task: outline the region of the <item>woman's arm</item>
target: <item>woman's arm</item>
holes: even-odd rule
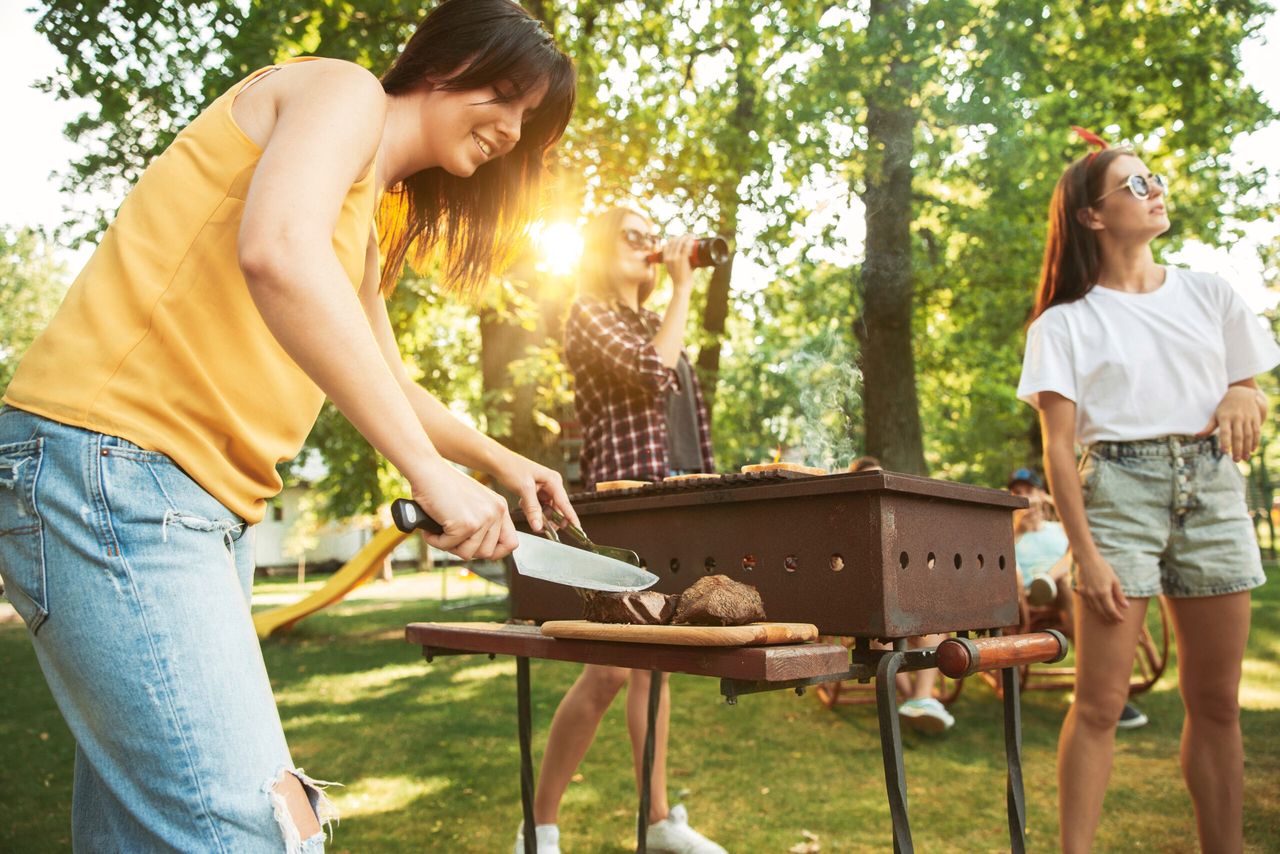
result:
[[[566,323],[565,348],[571,370],[578,372],[597,364],[618,382],[657,398],[677,384],[675,369],[664,365],[652,343],[633,330],[613,308],[598,302],[580,302],[575,304]]]
[[[1092,537],[1085,511],[1082,487],[1077,471],[1074,451],[1076,406],[1074,401],[1054,392],[1039,393],[1046,475],[1077,566],[1076,592],[1084,603],[1108,622],[1119,622],[1128,604],[1114,571],[1100,554]]]
[[[457,472],[437,452],[380,352],[353,286],[332,250],[332,238],[348,189],[367,171],[382,137],[386,98],[376,77],[349,63],[323,61],[302,65],[274,75],[253,90],[256,97],[273,97],[275,118],[248,193],[239,236],[239,262],[252,296],[266,324],[286,352],[325,393],[361,433],[409,479],[416,497],[446,531],[428,541],[463,557],[500,557],[516,546],[514,531],[503,499]]]
[[[687,326],[689,306],[692,290],[692,277],[691,254],[695,239],[688,234],[668,242],[663,251],[663,261],[672,278],[673,294],[658,332],[651,343],[665,367],[674,369],[682,352]]]
[[[404,365],[387,311],[386,303],[379,290],[378,244],[371,234],[360,299],[383,358],[429,438],[442,455],[469,468],[490,473],[519,497],[521,507],[534,531],[542,530],[542,503],[549,503],[574,524],[580,524],[569,501],[559,473],[515,453],[461,421],[442,403],[410,378]]]

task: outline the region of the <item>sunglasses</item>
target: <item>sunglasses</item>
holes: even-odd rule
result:
[[[1168,194],[1167,184],[1164,176],[1153,174],[1145,176],[1135,174],[1128,177],[1121,185],[1110,190],[1097,198],[1095,204],[1116,192],[1127,188],[1136,199],[1146,201],[1152,193],[1153,187],[1158,189],[1163,196]]]
[[[659,236],[642,230],[631,228],[622,228],[621,233],[623,238],[631,248],[639,250],[656,250],[661,241]]]

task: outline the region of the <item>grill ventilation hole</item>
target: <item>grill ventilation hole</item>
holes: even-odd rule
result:
[[[704,561],[704,571],[710,573],[716,569],[717,563],[713,556],[707,556]]]
[[[936,557],[934,553],[929,552],[926,559],[926,563],[927,569],[932,570],[935,568],[936,561]]]
[[[983,554],[977,554],[977,563],[980,570],[984,568],[985,564],[985,560]]]
[[[676,558],[671,558],[669,566],[670,570],[673,574],[678,572],[680,568],[679,560]]]
[[[961,569],[962,565],[962,558],[960,554],[956,553],[953,560],[954,565],[957,570]]]
[[[902,569],[908,568],[910,560],[908,553],[905,551],[901,551],[899,558],[899,562]]]
[[[1003,571],[1006,566],[1006,561],[1004,555],[1000,555],[998,559],[998,565],[1000,570]]]
[[[757,558],[752,554],[747,554],[742,559],[742,569],[747,572],[753,571],[757,564]]]
[[[829,566],[832,572],[841,572],[845,567],[845,563],[841,554],[837,553],[833,553],[829,560]]]
[[[786,572],[795,572],[798,568],[798,559],[794,554],[784,556],[784,568]]]

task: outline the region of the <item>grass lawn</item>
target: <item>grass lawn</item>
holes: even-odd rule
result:
[[[330,852],[509,852],[520,817],[513,658],[449,657],[428,665],[401,637],[409,621],[502,619],[501,603],[454,611],[442,607],[439,573],[373,584],[263,647],[296,763],[318,778],[341,781],[346,787],[332,790],[343,815]],[[825,710],[814,697],[781,692],[743,697],[735,708],[722,702],[715,679],[673,676],[671,797],[688,804],[695,825],[735,852],[786,852],[815,833],[822,852],[890,851],[890,830],[873,706]],[[0,852],[68,851],[73,745],[42,680],[23,626],[0,601],[0,805]],[[918,849],[929,853],[1006,851],[1001,705],[984,685],[973,679],[955,704],[956,729],[937,739],[904,733],[913,834]],[[1179,780],[1177,749],[1182,713],[1172,672],[1139,701],[1152,724],[1118,736],[1116,762],[1097,850],[1194,851],[1195,830],[1189,800]],[[1280,571],[1272,564],[1269,583],[1254,595],[1252,632],[1242,693],[1246,754],[1245,848],[1256,853],[1280,850]],[[565,801],[560,822],[566,851],[576,853],[633,851],[634,788],[621,702],[615,702]],[[1031,850],[1056,849],[1054,752],[1066,700],[1062,693],[1033,693],[1023,697],[1024,765]],[[536,751],[556,705],[579,669],[571,664],[536,661],[532,664]],[[259,607],[298,596],[297,584],[274,582],[258,586]],[[477,582],[448,581],[449,602],[485,592]]]

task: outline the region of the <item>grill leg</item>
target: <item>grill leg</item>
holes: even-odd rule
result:
[[[1007,778],[1007,801],[1008,823],[1013,854],[1024,854],[1026,817],[1020,753],[1021,747],[1021,736],[1019,672],[1017,666],[1002,669],[1005,741],[1008,773]]]
[[[662,688],[662,672],[654,669],[650,674],[650,684],[648,698],[646,732],[643,755],[639,814],[637,821],[637,854],[647,854],[647,835],[648,817],[651,801],[651,788],[655,749],[656,728]]]
[[[878,663],[876,679],[876,696],[887,794],[890,808],[893,834],[893,847],[895,854],[911,854],[914,850],[911,838],[907,808],[907,798],[900,728],[897,712],[896,676],[903,659],[903,651],[897,648],[900,644],[895,641],[895,650],[884,654]]]
[[[525,657],[517,657],[518,734],[521,757],[520,780],[524,828],[523,833],[525,854],[536,854],[537,847],[536,830],[533,808],[534,798],[534,784],[531,748],[531,711],[529,659]]]

